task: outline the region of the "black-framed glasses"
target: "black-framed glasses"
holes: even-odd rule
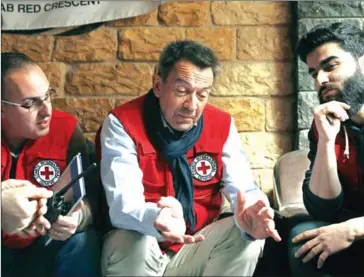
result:
[[[2,103],[14,106],[20,107],[26,109],[30,111],[35,111],[40,109],[43,103],[44,102],[45,102],[49,103],[54,96],[56,96],[56,90],[50,87],[47,92],[43,98],[33,98],[27,99],[25,103],[21,104],[3,100],[1,100]]]

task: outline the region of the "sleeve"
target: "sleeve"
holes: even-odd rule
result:
[[[100,188],[99,179],[99,170],[94,170],[90,175],[85,177],[85,183],[86,195],[84,199],[84,205],[81,210],[82,215],[82,219],[79,225],[78,230],[82,230],[87,226],[93,223],[98,215],[99,206],[98,202],[98,192]],[[90,160],[92,147],[88,147],[84,134],[79,125],[77,124],[75,128],[72,136],[69,143],[67,154],[67,165],[77,153],[81,153],[83,168],[86,169],[92,162]]]
[[[254,180],[249,162],[243,150],[238,132],[233,119],[232,118],[230,128],[229,135],[223,147],[222,155],[223,171],[223,176],[222,180],[223,186],[223,192],[230,203],[235,216],[235,205],[238,189],[243,190],[246,196],[247,206],[252,206],[257,200],[262,200],[269,204],[268,198],[259,188]],[[242,230],[242,238],[250,240],[254,239]]]
[[[336,199],[324,199],[319,197],[312,193],[309,187],[310,180],[315,159],[317,151],[317,140],[315,136],[314,123],[313,123],[310,130],[308,134],[309,144],[309,150],[308,157],[311,163],[309,168],[306,172],[302,187],[303,193],[303,198],[304,204],[309,214],[314,218],[318,220],[328,221],[330,222],[335,220],[339,214],[342,208],[343,204],[343,191]]]
[[[101,139],[101,177],[109,207],[109,213],[111,222],[114,227],[134,230],[144,234],[156,237],[161,238],[160,234],[154,226],[154,222],[157,217],[160,210],[155,203],[145,202],[142,180],[143,175],[138,163],[138,159],[136,149],[134,142],[126,132],[123,126],[120,122],[114,115],[110,114],[105,120],[102,127],[100,139]]]

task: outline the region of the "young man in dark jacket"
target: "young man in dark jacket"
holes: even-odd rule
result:
[[[314,119],[309,133],[310,149],[308,157],[311,161],[310,169],[306,173],[303,188],[304,203],[313,220],[299,224],[292,229],[289,247],[290,263],[293,276],[360,275],[364,275],[364,270],[362,254],[364,247],[364,97],[364,31],[355,26],[343,23],[317,26],[307,33],[299,42],[298,53],[303,61],[307,64],[309,73],[314,79],[320,102],[319,106],[314,109]]]

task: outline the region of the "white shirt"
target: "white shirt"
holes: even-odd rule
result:
[[[142,182],[143,173],[139,167],[137,153],[135,144],[120,122],[113,114],[109,114],[103,124],[100,136],[102,153],[101,162],[101,177],[109,207],[109,212],[112,225],[117,228],[129,229],[137,231],[143,234],[161,238],[160,234],[154,227],[154,223],[160,210],[155,203],[149,202],[145,202],[144,193],[144,188]],[[262,199],[268,203],[266,195],[259,189],[254,181],[250,166],[245,154],[242,148],[239,136],[233,119],[232,118],[228,137],[223,147],[222,154],[223,174],[221,182],[223,186],[222,191],[230,202],[234,212],[237,192],[240,189],[246,192],[247,207],[255,203],[258,199]],[[250,239],[244,232],[242,234],[243,238]]]

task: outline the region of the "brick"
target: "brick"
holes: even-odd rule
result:
[[[210,2],[208,1],[195,2],[191,1],[187,1],[183,2],[170,2],[164,3],[160,5],[159,14],[160,22],[168,26],[172,25],[179,26],[186,26],[190,27],[195,26],[204,26],[210,23]]]
[[[153,67],[151,64],[139,63],[121,63],[119,64],[83,64],[77,66],[70,76],[65,89],[68,94],[75,95],[89,96],[90,95],[113,95],[136,96],[146,93],[152,86],[152,77]]]
[[[267,101],[266,106],[266,131],[288,131],[293,129],[293,101],[290,99],[272,99]]]
[[[364,11],[364,5],[363,1],[318,1],[319,2],[311,1],[308,2],[304,1],[298,1],[297,6],[297,13],[300,18],[304,18],[308,17],[313,18],[338,17],[363,17]]]
[[[274,2],[238,1],[215,1],[211,3],[211,10],[213,22],[218,25],[268,25],[289,24],[291,21],[291,17],[290,2]]]
[[[309,149],[309,144],[308,135],[309,129],[304,129],[306,130],[301,130],[299,131],[298,140],[298,148],[301,149]]]
[[[290,133],[252,132],[245,132],[239,134],[245,152],[250,163],[252,168],[273,168],[276,162],[280,156],[292,150],[292,142],[291,144],[292,136]]]
[[[109,112],[114,106],[114,100],[110,99],[102,98],[84,98],[80,99],[72,98],[67,98],[63,99],[57,98],[59,99],[54,99],[53,103],[54,107],[63,111],[68,112],[72,114],[77,117],[81,127],[85,132],[96,132],[99,127],[107,116]]]
[[[253,171],[253,175],[255,180],[263,192],[265,192],[268,196],[270,195],[272,191],[274,186],[274,183],[273,178],[274,180],[273,170],[271,169],[256,169],[254,170]]]
[[[241,95],[254,96],[265,96],[269,95],[280,96],[292,94],[293,90],[292,83],[292,69],[290,63],[253,63],[249,64],[231,63],[223,63],[221,74],[217,77],[215,85],[212,91],[212,95],[217,96],[237,96]]]
[[[312,123],[313,117],[313,112],[314,108],[318,106],[319,102],[318,97],[316,92],[300,92],[298,93],[297,102],[297,124],[299,129],[301,129],[310,128]]]
[[[52,88],[54,88],[57,92],[57,97],[63,97],[64,95],[64,90],[65,78],[67,70],[67,66],[63,63],[38,63],[38,64],[42,69],[45,73]]]
[[[290,31],[288,27],[276,26],[275,27],[269,26],[248,26],[246,27],[242,27],[238,29],[237,38],[237,58],[240,60],[271,60],[286,61],[292,59],[292,52]]]
[[[228,28],[220,27],[215,28],[195,28],[187,29],[186,34],[186,38],[192,40],[198,41],[204,44],[212,49],[220,60],[228,60],[233,59],[234,49],[235,45],[234,40],[235,42],[235,35],[232,29]]]
[[[124,29],[119,32],[120,41],[119,50],[119,58],[127,60],[158,60],[160,54],[164,47],[169,43],[176,40],[183,40],[185,37],[185,30],[181,28],[169,28],[154,27],[150,28],[136,28]]]
[[[264,101],[258,98],[228,98],[212,97],[209,99],[209,103],[216,106],[225,111],[230,113],[233,117],[235,121],[238,131],[260,131],[264,130],[265,114]]]
[[[118,20],[111,21],[108,25],[109,26],[117,27],[132,26],[153,26],[158,25],[158,8],[154,10],[149,12],[148,13],[137,16],[126,18],[125,18]]]
[[[94,31],[84,34],[76,36],[62,37],[57,37],[56,42],[55,51],[53,59],[56,61],[77,62],[105,61],[116,60],[117,44],[117,39],[116,30],[109,28],[101,28]]]
[[[35,61],[38,62],[43,62],[50,61],[52,51],[53,47],[54,39],[52,36],[43,36],[23,35],[5,34],[1,34],[1,52],[20,52],[25,54]]]

